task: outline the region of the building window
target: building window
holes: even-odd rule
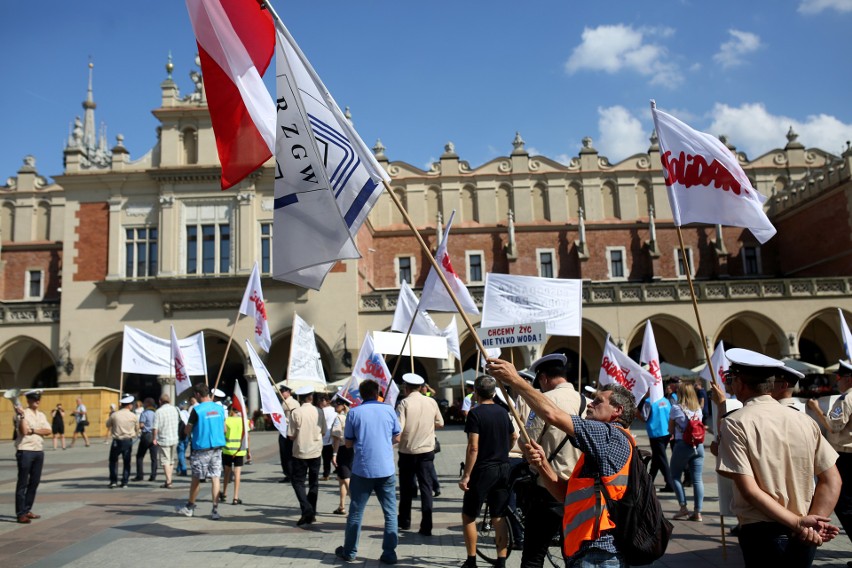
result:
[[[137,278],[152,277],[157,275],[158,264],[158,228],[152,228],[142,227],[140,228],[127,228],[125,235],[125,256],[126,266],[125,275],[129,278]]]
[[[43,271],[39,270],[28,270],[26,276],[26,297],[29,299],[41,299],[43,295]]]
[[[742,248],[743,264],[743,270],[745,275],[759,275],[761,272],[760,246],[746,246]]]
[[[397,285],[401,285],[403,281],[407,282],[409,284],[413,284],[414,264],[414,258],[409,256],[401,256],[396,258]]]
[[[539,277],[552,278],[556,275],[555,264],[555,251],[552,249],[538,249],[537,252]]]
[[[186,267],[187,274],[227,274],[230,270],[231,243],[230,238],[230,225],[226,223],[213,224],[188,225],[186,234],[187,248],[186,258],[187,262]]]
[[[612,248],[607,248],[607,260],[609,271],[608,275],[610,279],[623,279],[626,277],[625,266],[626,251],[624,247],[614,247]]]
[[[686,278],[687,274],[687,264],[689,268],[689,275],[694,277],[694,267],[692,251],[691,247],[685,247],[686,255],[686,264],[684,261],[683,255],[681,249],[675,249],[675,256],[677,259],[677,278]]]
[[[484,279],[483,266],[483,253],[480,251],[466,251],[467,277],[468,284],[475,284],[482,283]]]
[[[261,223],[260,230],[261,272],[265,274],[271,273],[272,263],[271,253],[272,243],[272,223]]]

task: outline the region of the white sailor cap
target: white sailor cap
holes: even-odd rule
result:
[[[541,367],[542,368],[561,367],[563,370],[567,363],[567,359],[566,355],[559,353],[552,353],[536,360],[530,366],[529,371],[535,375]]]
[[[342,389],[332,397],[332,403],[336,405],[339,404],[343,404],[347,406],[351,405],[350,401],[341,395]]]
[[[294,391],[295,394],[299,396],[308,395],[314,393],[314,387],[309,385],[305,385],[305,386],[300,387]]]
[[[217,388],[213,388],[215,389],[212,389],[211,394],[214,398],[225,398],[226,396],[225,392]]]
[[[402,380],[406,383],[411,385],[418,386],[424,384],[425,382],[424,378],[419,375],[415,373],[406,373],[402,376]]]
[[[135,399],[134,395],[130,394],[127,395],[120,399],[120,404],[124,405],[133,403]]]
[[[585,391],[591,393],[591,394],[595,394],[596,393],[596,389],[593,387],[589,385],[586,385],[584,388]]]
[[[473,380],[466,380],[465,383],[466,386],[473,386],[475,385],[475,381]]]
[[[795,376],[798,378],[804,378],[803,374],[785,365],[781,361],[750,350],[739,348],[733,348],[725,351],[725,356],[732,364],[744,367],[750,367],[758,371],[768,372],[774,369],[778,369]]]
[[[837,374],[840,375],[852,375],[852,365],[840,359]]]
[[[36,399],[40,399],[43,391],[39,389],[33,389],[25,392],[25,397],[29,399],[29,398]]]

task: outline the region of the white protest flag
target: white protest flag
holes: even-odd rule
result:
[[[847,360],[852,361],[852,334],[850,334],[850,330],[843,314],[842,309],[838,308],[838,310],[840,321],[841,336]]]
[[[259,269],[257,261],[255,262],[240,306],[239,313],[248,316],[253,316],[255,320],[255,338],[259,345],[264,351],[269,352],[271,345],[271,338],[268,324],[264,298],[261,286],[261,282]]]
[[[656,345],[655,339],[650,320],[647,320],[643,340],[640,357],[640,363],[645,363],[649,365],[648,372],[653,378],[649,390],[649,401],[653,403],[664,397],[664,391],[662,383],[659,354]]]
[[[178,396],[191,386],[191,381],[186,371],[186,366],[184,362],[184,358],[173,326],[170,326],[170,341],[171,359],[173,364],[175,380],[175,395]]]
[[[460,343],[457,324],[455,315],[454,315],[449,325],[445,328],[441,330],[441,335],[447,340],[447,348],[450,353],[452,353],[457,360],[461,360],[460,347]]]
[[[726,391],[724,380],[724,376],[729,368],[730,363],[725,355],[725,349],[723,341],[720,340],[711,356],[710,366],[707,365],[700,371],[699,376],[707,381],[712,382],[711,375],[711,366],[714,371],[717,384],[724,394]]]
[[[375,351],[374,345],[371,335],[367,332],[352,373],[359,381],[370,379],[375,381],[379,384],[382,394],[386,392],[389,382],[391,382],[391,374],[382,355]]]
[[[435,254],[435,259],[459,302],[464,312],[472,314],[479,314],[479,310],[465,285],[453,269],[451,259],[447,248],[450,230],[454,219],[455,211],[453,211],[447,223],[443,238]],[[427,310],[450,312],[455,312],[457,309],[433,266],[426,280],[421,294],[420,309]]]
[[[751,186],[749,179],[739,164],[736,156],[715,136],[695,130],[672,116],[657,110],[652,100],[651,108],[660,147],[662,165],[674,221],[677,226],[694,222],[725,225],[748,228],[760,243],[765,243],[777,232],[764,212],[763,207],[766,198]]]
[[[638,364],[616,347],[610,340],[608,335],[606,339],[598,382],[602,385],[617,383],[631,391],[637,404],[648,390],[649,386],[653,381],[653,377]]]
[[[248,450],[248,432],[249,428],[248,419],[248,410],[241,389],[238,379],[237,381],[236,379],[233,394],[233,405],[241,414],[243,425],[243,430],[240,447],[240,450]]]
[[[337,395],[347,400],[350,404],[350,408],[353,408],[361,404],[363,401],[360,395],[359,387],[360,383],[359,379],[355,375],[351,375],[338,392]]]
[[[287,383],[291,388],[295,388],[295,382],[299,381],[303,383],[314,383],[325,386],[326,380],[322,366],[321,357],[316,344],[314,329],[303,319],[294,313],[293,325],[291,335],[291,347],[287,375]]]
[[[487,364],[487,359],[494,359],[499,358],[501,354],[501,350],[498,346],[494,348],[486,348],[485,352],[480,354],[480,367],[484,369]]]
[[[403,280],[400,286],[400,290],[394,314],[391,330],[404,333],[408,332],[413,318],[415,322],[411,328],[411,334],[422,335],[442,335],[442,331],[422,308],[418,310],[419,302],[416,295],[407,282]]]
[[[391,380],[390,379],[388,388],[384,396],[384,403],[389,405],[393,408],[395,408],[400,392],[399,388],[395,381]]]
[[[582,332],[582,280],[546,278],[489,273],[486,276],[481,327],[493,327],[523,323],[545,322],[547,335],[580,336]]]
[[[121,371],[125,373],[132,373],[171,376],[173,365],[171,339],[160,338],[130,326],[124,326],[122,353]],[[203,331],[186,338],[178,340],[187,375],[192,376],[206,376],[207,372]]]
[[[264,414],[268,414],[272,419],[273,423],[276,428],[282,435],[286,436],[288,428],[287,422],[283,412],[283,408],[278,396],[277,397],[271,375],[250,343],[247,339],[245,342],[249,357],[256,376],[261,402],[261,409]]]
[[[274,278],[308,288],[319,289],[327,273],[338,260],[361,257],[353,239],[382,192],[382,181],[390,179],[344,115],[286,28],[277,21],[276,65],[277,69],[277,109],[276,172],[274,186]]]

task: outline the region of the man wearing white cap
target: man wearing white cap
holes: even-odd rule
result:
[[[200,382],[192,386],[195,397],[201,402],[192,409],[184,432],[191,437],[190,465],[192,476],[188,501],[184,507],[180,508],[177,512],[185,516],[194,516],[201,479],[211,480],[212,502],[211,520],[219,520],[218,500],[222,470],[222,448],[226,446],[224,427],[225,415],[223,407],[212,400],[206,383]]]
[[[818,546],[837,535],[840,530],[830,524],[829,515],[837,500],[841,481],[835,465],[837,454],[823,437],[816,423],[805,414],[785,408],[770,396],[775,375],[786,372],[797,373],[778,360],[744,349],[730,349],[725,354],[731,364],[725,378],[728,391],[744,404],[743,408],[728,414],[720,421],[717,471],[734,482],[733,509],[740,523],[739,540],[746,568],[768,566],[810,567]],[[714,386],[714,397],[718,398],[721,390]]]
[[[396,409],[401,429],[401,436],[398,448],[399,456],[400,496],[398,523],[401,530],[409,530],[411,522],[411,511],[415,478],[419,489],[421,500],[421,520],[419,534],[430,537],[432,532],[433,477],[434,471],[435,429],[444,427],[444,421],[437,404],[433,398],[424,396],[420,393],[420,386],[426,383],[422,377],[414,373],[405,373],[403,377],[405,396]]]
[[[291,412],[288,435],[293,442],[292,485],[301,509],[301,516],[296,525],[301,526],[315,522],[319,482],[319,473],[323,443],[323,436],[327,430],[326,421],[323,414],[312,403],[314,390],[312,386],[303,386],[295,391],[301,406]],[[306,494],[305,487],[306,476],[308,481],[308,490]]]
[[[110,415],[106,423],[112,439],[109,456],[109,485],[111,489],[118,486],[117,464],[120,455],[123,460],[123,470],[121,482],[121,487],[125,488],[129,482],[131,466],[131,458],[133,441],[140,434],[140,429],[137,416],[131,409],[135,399],[134,395],[127,395],[119,400],[120,409]]]
[[[839,454],[836,464],[842,480],[842,485],[837,503],[834,510],[848,537],[852,540],[852,393],[852,365],[841,360],[837,372],[837,387],[842,394],[835,402],[827,416],[823,415],[821,410],[816,400],[810,399],[806,405],[817,415],[827,431],[827,437],[832,446]]]
[[[531,494],[524,500],[528,505],[525,518],[525,534],[521,566],[540,568],[543,564],[548,549],[555,534],[560,534],[563,514],[562,503],[551,495],[543,480],[539,478]],[[530,367],[530,373],[534,375],[534,384],[538,383],[543,394],[559,408],[572,415],[581,415],[581,396],[567,380],[567,357],[560,353],[553,353],[536,360]],[[560,479],[567,482],[580,456],[580,451],[568,442],[567,435],[559,429],[550,426],[531,409],[525,425],[530,438],[541,445],[550,462],[552,468]]]
[[[31,511],[33,506],[41,476],[44,460],[43,441],[45,436],[49,436],[52,432],[51,426],[46,417],[39,409],[41,397],[41,390],[30,390],[25,393],[27,401],[27,408],[15,405],[15,443],[18,472],[15,499],[17,523],[28,524],[33,520],[41,517]]]
[[[279,390],[282,398],[282,408],[285,420],[285,428],[278,438],[279,446],[279,454],[283,476],[279,483],[291,483],[292,469],[292,457],[293,443],[288,434],[291,412],[299,407],[297,400],[293,396],[292,389],[286,385],[282,385]]]

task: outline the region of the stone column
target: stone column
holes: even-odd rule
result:
[[[251,418],[253,412],[261,407],[257,377],[253,374],[247,372],[244,376],[247,383],[247,393],[244,394],[247,397],[246,404],[248,408],[248,418]]]

